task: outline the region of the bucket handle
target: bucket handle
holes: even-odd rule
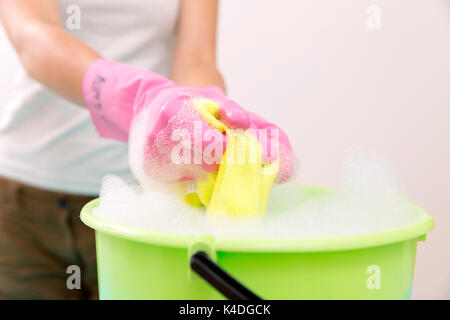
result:
[[[227,298],[231,300],[263,300],[234,278],[217,264],[209,258],[207,254],[201,250],[191,256],[190,263],[191,269]]]

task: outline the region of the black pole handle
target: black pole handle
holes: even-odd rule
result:
[[[235,279],[218,265],[210,259],[206,253],[200,251],[192,255],[190,262],[191,268],[201,277],[226,297],[231,300],[263,300]]]

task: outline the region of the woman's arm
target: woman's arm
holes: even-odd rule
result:
[[[67,33],[63,28],[56,0],[0,0],[0,19],[12,44],[17,52],[22,64],[30,76],[64,97],[80,105],[84,105],[81,88],[83,76],[88,66],[95,60],[101,58],[99,54],[79,40]]]
[[[30,76],[64,97],[80,105],[84,105],[81,89],[82,80],[87,67],[95,60],[101,56],[88,46],[65,31],[63,27],[56,0],[0,0],[0,19],[25,69]],[[217,0],[198,0],[194,1],[182,0],[177,41],[172,72],[172,77],[179,85],[194,86],[204,86],[213,85],[224,88],[223,80],[216,67],[215,60],[216,24],[217,20]]]
[[[177,40],[172,70],[172,78],[178,85],[199,87],[204,86],[217,86],[225,90],[224,82],[222,77],[216,66],[216,28],[217,20],[218,0],[182,0],[181,4],[180,19],[178,26]]]

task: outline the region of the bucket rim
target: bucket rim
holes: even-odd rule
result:
[[[268,253],[309,252],[321,252],[342,251],[362,249],[397,243],[413,239],[425,240],[426,234],[433,229],[435,224],[431,215],[422,208],[411,203],[412,209],[417,211],[424,217],[417,223],[406,227],[373,233],[356,235],[313,238],[283,239],[259,238],[216,238],[209,234],[205,234],[196,236],[154,231],[125,226],[112,221],[108,221],[93,214],[92,209],[98,206],[100,202],[100,197],[87,203],[82,209],[80,216],[83,223],[97,231],[129,240],[144,243],[175,248],[188,248],[193,242],[206,236],[211,239],[210,244],[215,251],[230,252],[264,252]],[[325,191],[333,190],[332,188],[314,187],[306,187],[302,187]]]

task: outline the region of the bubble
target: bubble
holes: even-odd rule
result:
[[[238,219],[207,216],[202,209],[192,207],[185,203],[175,191],[173,186],[161,185],[154,182],[147,184],[146,188],[142,188],[135,183],[123,181],[118,176],[106,176],[102,184],[100,206],[94,209],[94,214],[104,219],[125,225],[152,231],[198,236],[204,234],[210,234],[216,237],[289,239],[346,236],[373,233],[402,228],[419,222],[424,216],[411,208],[410,204],[399,194],[399,189],[394,177],[379,161],[373,153],[354,152],[351,157],[345,160],[342,169],[342,187],[333,192],[328,189],[324,192],[317,188],[300,188],[297,183],[286,183],[273,187],[269,200],[266,215],[258,218]]]

